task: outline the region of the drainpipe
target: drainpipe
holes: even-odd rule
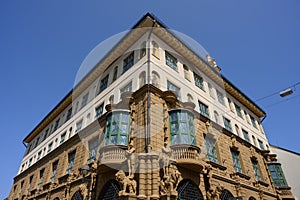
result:
[[[150,32],[147,39],[147,72],[148,76],[147,85],[147,128],[145,141],[146,143],[146,153],[147,153],[151,152],[150,137],[151,134],[150,133],[151,129],[150,128],[151,119],[150,121],[150,104],[151,100],[150,95],[150,58],[151,52],[150,46],[151,36],[153,29],[154,26],[156,22],[156,20],[153,20],[153,22],[152,26],[150,30]]]

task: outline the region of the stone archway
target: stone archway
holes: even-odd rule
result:
[[[192,181],[188,179],[183,179],[179,184],[177,188],[178,196],[178,200],[202,200],[204,199],[202,194],[198,186]]]
[[[119,184],[116,180],[111,180],[107,182],[102,189],[98,198],[98,200],[118,200],[120,199],[119,196],[120,187]]]
[[[230,200],[234,197],[230,191],[226,189],[223,189],[221,195],[220,196],[220,200]]]

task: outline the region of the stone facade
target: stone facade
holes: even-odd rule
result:
[[[143,199],[152,200],[192,199],[225,200],[234,198],[254,200],[293,199],[290,188],[275,188],[267,164],[276,160],[276,156],[252,143],[237,133],[234,133],[205,113],[198,112],[200,106],[186,98],[182,98],[174,92],[167,89],[170,78],[175,84],[183,83],[186,96],[196,90],[201,91],[194,94],[194,98],[205,99],[213,108],[225,106],[225,102],[219,105],[215,98],[211,102],[207,100],[212,95],[200,88],[199,75],[197,86],[185,77],[180,77],[180,70],[161,67],[159,61],[162,53],[158,47],[150,60],[150,48],[139,50],[139,56],[132,50],[131,56],[140,58],[129,70],[132,74],[123,72],[117,80],[113,80],[110,86],[88,103],[78,111],[79,101],[97,87],[98,82],[103,83],[103,79],[98,79],[101,73],[108,73],[112,60],[121,59],[118,53],[125,50],[137,40],[144,41],[147,29],[135,31],[127,36],[114,52],[106,58],[87,78],[83,79],[73,92],[77,104],[72,120],[67,119],[61,127],[51,132],[52,136],[48,137],[48,129],[72,108],[72,94],[68,94],[56,108],[23,140],[29,144],[21,166],[24,165],[16,176],[8,200],[36,200],[40,199],[53,200],[75,200],[79,199],[90,200],[126,199],[131,200]],[[173,47],[194,65],[194,72],[201,68],[208,81],[215,82],[215,87],[227,91],[230,98],[242,105],[245,112],[252,113],[234,122],[253,131],[255,136],[268,143],[261,126],[260,117],[264,117],[264,112],[230,83],[221,76],[209,65],[195,55],[168,32],[160,29],[155,31],[155,39],[165,37],[165,44],[159,42],[163,47],[167,44]],[[137,26],[144,27],[163,26],[148,13]],[[164,81],[164,85],[153,81],[146,83],[146,71],[150,74],[150,68],[154,71],[157,82],[159,76],[158,71]],[[133,90],[121,93],[123,86],[114,91],[115,87],[128,82],[127,78],[131,80]],[[104,106],[105,101],[105,111],[99,115],[94,103]],[[119,95],[120,102],[111,100],[111,95]],[[39,139],[45,131],[46,137],[38,146]],[[235,114],[231,109],[230,115],[226,112],[220,114],[229,116]],[[144,73],[144,80],[135,77]],[[30,152],[30,147],[35,144],[37,148]],[[176,74],[163,77],[163,74]],[[96,118],[90,117],[96,112]],[[109,104],[104,100],[109,98]],[[119,68],[112,68],[112,72]],[[192,72],[185,71],[185,75]],[[86,122],[83,127],[83,118]],[[68,139],[63,138],[68,134]],[[249,117],[253,117],[252,123]],[[39,151],[43,156],[39,157]]]

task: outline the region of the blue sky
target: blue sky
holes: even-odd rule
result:
[[[225,76],[252,99],[255,100],[286,88],[300,81],[300,69],[297,60],[300,56],[300,11],[300,2],[296,0],[260,0],[242,1],[236,0],[218,1],[214,0],[198,1],[149,1],[143,0],[121,1],[95,1],[62,0],[40,1],[36,0],[24,1],[9,0],[0,2],[0,62],[1,70],[0,79],[1,99],[0,132],[2,137],[0,148],[2,162],[0,172],[1,187],[0,192],[0,199],[4,199],[8,194],[25,150],[22,140],[40,121],[72,88],[77,71],[85,57],[97,44],[113,35],[131,28],[145,13],[150,12],[155,14],[159,18],[170,28],[186,34],[197,41],[215,58]],[[271,143],[300,153],[298,128],[300,108],[300,85],[297,85],[294,94],[286,99],[281,99],[277,94],[256,103],[267,112],[267,117],[263,123],[267,135]]]

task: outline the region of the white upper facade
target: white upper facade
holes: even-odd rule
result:
[[[29,142],[18,173],[22,172],[94,121],[104,112],[105,105],[112,103],[118,103],[122,92],[127,91],[135,91],[145,84],[150,76],[150,83],[164,91],[169,90],[176,90],[179,100],[183,102],[191,101],[196,105],[195,110],[211,120],[228,129],[235,134],[261,149],[268,149],[268,142],[260,122],[260,118],[244,105],[231,95],[225,91],[224,86],[214,81],[188,60],[178,53],[159,37],[152,33],[148,41],[149,32],[147,32],[134,42],[129,49],[114,61],[86,88],[77,96],[72,99],[72,103],[69,105],[53,120]],[[148,62],[147,48],[150,44],[150,66]]]

